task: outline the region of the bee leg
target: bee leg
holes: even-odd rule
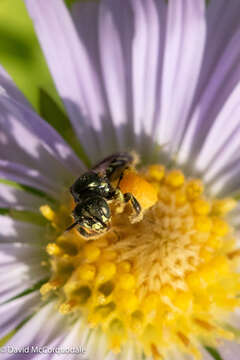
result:
[[[90,233],[87,232],[83,227],[79,227],[78,230],[80,234],[86,238],[88,238],[92,237],[97,236],[97,234],[92,232]]]
[[[124,171],[123,170],[119,176],[118,183],[116,187],[116,189],[119,189],[120,183],[123,177],[124,173],[124,172],[128,167],[127,166],[124,170]]]
[[[124,198],[124,202],[128,202],[131,201],[131,203],[137,215],[139,215],[141,212],[141,206],[135,197],[130,193],[125,193],[124,195],[123,193]]]

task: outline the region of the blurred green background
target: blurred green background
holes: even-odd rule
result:
[[[12,77],[15,82],[31,103],[37,112],[56,128],[71,145],[78,154],[82,157],[84,156],[83,152],[77,140],[74,135],[69,121],[64,111],[60,100],[58,96],[49,72],[43,55],[41,50],[30,19],[26,10],[23,0],[0,0],[0,62]],[[74,1],[72,0],[65,0],[68,6]]]

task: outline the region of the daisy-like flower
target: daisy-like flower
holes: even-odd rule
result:
[[[107,0],[75,3],[70,14],[61,0],[25,0],[57,88],[79,140],[92,164],[115,152],[133,150],[139,155],[140,163],[124,172],[120,187],[121,193],[132,192],[142,207],[142,220],[134,223],[130,204],[121,207],[115,201],[111,203],[111,228],[99,237],[87,239],[80,235],[77,228],[64,232],[71,222],[72,202],[69,187],[87,168],[57,133],[35,113],[4,70],[0,69],[0,201],[1,268],[0,289],[0,336],[5,343],[1,350],[0,359],[78,359],[82,357],[105,360],[178,359],[238,359],[239,348],[235,341],[238,335],[238,310],[240,292],[238,234],[239,219],[237,202],[239,186],[240,72],[240,50],[239,1],[212,0],[207,8],[204,0]]]

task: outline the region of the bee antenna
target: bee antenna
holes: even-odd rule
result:
[[[78,223],[77,221],[75,222],[68,227],[65,231],[66,232],[70,230],[75,227]]]

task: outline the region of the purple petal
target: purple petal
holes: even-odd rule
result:
[[[24,222],[14,220],[7,216],[0,216],[0,224],[1,222],[0,235],[1,242],[0,251],[0,265],[3,272],[1,275],[0,284],[0,303],[18,294],[34,284],[38,281],[48,277],[48,270],[41,265],[42,261],[45,257],[45,248],[47,240],[44,231],[45,229],[36,225]]]
[[[56,132],[45,122],[29,108],[6,95],[0,93],[0,145],[1,159],[12,161],[16,161],[33,169],[39,170],[50,178],[55,182],[62,184],[80,173],[83,169],[82,163],[77,158],[72,151]]]
[[[166,5],[164,1],[137,1],[131,0],[134,17],[134,35],[132,41],[132,78],[133,100],[134,126],[134,132],[139,137],[138,142],[146,158],[147,152],[146,144],[144,140],[147,136],[151,136],[156,123],[156,116],[159,105],[161,76],[165,30]]]
[[[1,281],[0,288],[0,305],[5,302],[8,301],[14,297],[19,295],[23,292],[27,290],[35,285],[40,281],[47,278],[46,275],[47,275],[45,271],[40,272],[40,266],[34,266],[29,267],[29,270],[24,272],[19,270],[19,272],[14,272],[15,267],[20,265],[16,262],[13,266],[7,268],[3,271],[13,272],[13,275],[6,279]]]
[[[21,103],[27,106],[30,106],[29,102],[27,100],[18,88],[16,87],[11,78],[0,64],[0,93],[2,92],[6,92],[9,96],[20,103]]]
[[[204,50],[206,32],[205,9],[205,0],[196,1],[186,0],[175,1],[169,1],[168,9],[167,24],[163,65],[161,103],[161,112],[159,121],[159,125],[156,137],[159,144],[164,144],[169,143],[170,151],[175,151],[178,147],[181,138],[184,133],[186,124],[198,81]]]
[[[34,317],[33,317],[21,328],[17,332],[8,342],[5,346],[13,346],[14,348],[18,347],[35,346],[41,347],[46,346],[50,349],[51,348],[61,345],[61,342],[66,334],[65,318],[56,311],[56,305],[53,301],[39,310]],[[9,360],[21,360],[28,359],[52,359],[52,354],[37,354],[32,352],[27,355],[18,353],[12,355],[8,357]],[[7,358],[4,359],[5,354],[0,354],[0,359],[3,360]],[[63,358],[60,355],[59,359]]]
[[[217,349],[224,360],[239,360],[240,346],[240,344],[235,343],[237,342],[224,341],[223,345],[222,345]]]
[[[87,327],[85,322],[81,322],[81,320],[79,320],[71,329],[68,334],[61,343],[61,347],[65,348],[66,349],[76,346],[82,346],[86,351],[86,358],[88,355],[88,347],[87,343],[88,343],[89,328]],[[59,358],[59,354],[54,354],[51,360],[59,360],[57,359],[63,360],[65,359],[64,355]],[[72,354],[71,356],[71,360],[78,359],[82,356],[78,354]]]
[[[238,45],[240,40],[240,27],[236,30],[234,26],[229,40],[224,45],[219,54],[213,68],[208,75],[209,68],[207,65],[202,68],[201,78],[205,77],[205,72],[207,72],[204,88],[198,90],[195,102],[195,106],[187,129],[183,138],[183,141],[178,156],[179,163],[185,163],[191,154],[191,161],[194,163],[202,146],[207,138],[210,131],[216,124],[216,119],[220,114],[223,107],[227,104],[228,98],[232,96],[236,90],[240,79],[240,64],[239,62],[240,50]],[[210,157],[213,149],[209,147]],[[222,13],[220,18],[224,19],[225,15]],[[240,9],[238,5],[238,17],[240,14]],[[215,146],[216,150],[218,150],[218,142]],[[206,52],[209,49],[206,44]],[[224,140],[225,140],[223,132],[222,134]],[[219,40],[221,41],[221,36]]]
[[[239,183],[239,171],[235,172],[239,167],[238,165],[240,160],[239,149],[240,125],[239,121],[240,101],[240,85],[238,85],[229,97],[213,123],[206,136],[203,144],[196,158],[196,168],[204,174],[204,178],[207,183],[213,184],[215,190],[218,186],[218,191],[229,192],[233,191],[232,187],[225,185],[227,184],[225,179],[230,179],[232,183]],[[236,172],[235,179],[232,175]]]
[[[1,321],[0,330],[0,339],[6,335],[13,330],[35,310],[36,306],[41,302],[41,296],[38,290],[25,296],[19,298],[10,302],[4,304],[0,306],[0,317]]]
[[[46,241],[45,228],[29,223],[15,220],[7,216],[0,216],[0,237],[1,241],[0,250],[0,267],[2,270],[0,281],[0,303],[6,301],[32,286],[41,280],[49,276],[47,269],[41,265],[42,261],[46,255],[45,251]]]
[[[47,2],[39,0],[26,0],[26,4],[30,14],[32,16],[36,31],[58,90],[78,136],[86,152],[94,162],[99,156],[99,150],[101,154],[101,148],[99,144],[101,128],[101,119],[105,114],[105,107],[102,95],[102,91],[98,77],[92,65],[85,47],[80,41],[72,20],[62,0],[51,0],[51,2]]]
[[[45,257],[44,247],[40,247],[33,241],[28,244],[22,242],[16,243],[5,243],[0,245],[0,265],[3,272],[0,279],[0,303],[6,301],[32,286],[49,275],[47,269],[41,265],[42,261]]]
[[[41,190],[50,195],[54,198],[59,199],[59,196],[63,190],[61,186],[57,183],[48,179],[42,173],[35,169],[32,169],[23,165],[8,161],[4,160],[0,160],[0,178],[4,179],[9,180]]]
[[[45,227],[40,226],[27,222],[14,220],[14,219],[8,216],[4,216],[0,215],[0,235],[1,243],[26,242],[34,242],[38,244],[44,243],[45,235],[45,231],[46,231]]]
[[[204,91],[220,57],[222,56],[225,50],[233,35],[239,27],[239,0],[231,0],[231,6],[224,0],[210,1],[206,12],[207,20],[207,40],[206,44],[203,64],[198,86],[197,99],[203,91]]]
[[[0,183],[0,208],[6,208],[20,210],[28,210],[34,212],[39,212],[39,207],[45,203],[46,203],[46,199],[42,198],[31,193],[9,185],[8,184]]]
[[[106,97],[101,66],[100,62],[99,45],[98,23],[99,9],[99,3],[95,1],[86,1],[82,2],[77,2],[72,5],[72,16],[79,38],[79,40],[83,45],[87,52],[93,69],[98,79],[105,105],[104,106],[105,110],[101,118],[101,132],[98,140],[101,148],[101,152],[99,158],[108,155],[117,149],[117,144],[116,129],[114,129],[113,122],[110,115],[108,101]],[[89,27],[89,23],[91,23],[91,27]]]
[[[129,8],[129,1],[125,2],[123,7],[121,1],[109,0],[104,0],[100,2],[99,13],[99,45],[100,59],[103,78],[110,114],[117,131],[120,149],[126,149],[130,144],[133,137],[130,125],[132,117],[131,100],[131,88],[129,62],[129,56],[130,48],[126,40],[126,32],[129,32],[128,37],[129,41],[132,38],[133,24],[131,13],[131,8]]]

